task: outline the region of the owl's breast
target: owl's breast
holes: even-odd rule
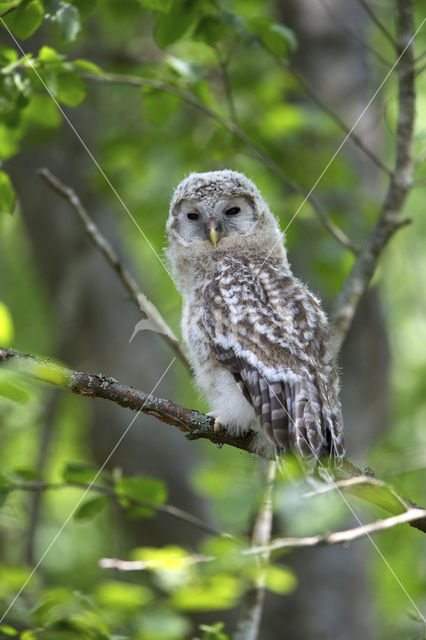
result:
[[[203,325],[202,306],[202,297],[203,293],[202,288],[197,288],[186,297],[183,308],[181,329],[183,338],[189,349],[194,366],[207,362],[213,358],[212,347]]]

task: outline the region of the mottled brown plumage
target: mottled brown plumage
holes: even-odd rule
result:
[[[221,171],[191,175],[178,186],[173,197],[168,224],[169,242],[167,253],[174,276],[184,298],[182,330],[190,351],[196,380],[211,402],[217,422],[239,434],[252,427],[258,431],[256,451],[265,456],[290,450],[310,461],[324,454],[339,459],[344,455],[341,409],[338,399],[338,382],[331,349],[327,321],[319,302],[291,272],[277,222],[254,184],[239,172]]]

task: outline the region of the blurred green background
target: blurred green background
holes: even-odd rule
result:
[[[146,330],[128,342],[140,315],[127,298],[110,267],[93,248],[67,202],[49,189],[35,171],[45,165],[71,186],[152,301],[179,335],[180,297],[155,252],[162,257],[169,200],[174,187],[188,172],[227,168],[243,171],[256,182],[285,229],[304,197],[290,189],[282,175],[308,192],[345,136],[339,125],[302,88],[293,71],[300,73],[317,96],[352,125],[394,62],[394,50],[357,0],[222,0],[29,0],[0,2],[3,21],[0,44],[0,345],[56,359],[75,369],[104,373],[149,393],[174,356],[160,336]],[[99,491],[86,496],[1,624],[0,637],[168,640],[230,638],[239,601],[257,567],[239,554],[259,500],[259,462],[247,453],[202,442],[189,442],[175,429],[145,416],[138,418],[96,483]],[[416,178],[419,182],[404,207],[413,223],[397,233],[382,258],[372,286],[362,302],[340,360],[348,458],[362,467],[371,466],[379,477],[419,504],[426,505],[426,300],[424,293],[426,270],[424,199],[426,111],[425,32],[422,28],[416,42],[417,67]],[[131,413],[102,401],[84,399],[0,369],[0,618],[82,495],[84,489],[69,485],[89,483],[132,419]],[[405,526],[365,540],[346,548],[312,549],[277,557],[268,571],[266,607],[259,638],[266,640],[284,637],[332,640],[424,638],[425,629],[413,604],[426,611],[426,562],[422,534]],[[387,185],[386,175],[349,140],[314,190],[329,218],[359,246],[376,220]],[[353,255],[327,231],[307,202],[286,231],[289,258],[295,272],[330,308],[353,262]],[[311,535],[357,525],[349,509],[338,497],[302,498],[300,485],[284,476],[277,481],[275,535]],[[398,90],[393,73],[357,128],[357,133],[387,166],[392,167]],[[183,365],[176,360],[155,394],[206,411]],[[194,514],[214,528],[234,533],[240,542],[232,542],[136,504],[137,500],[174,505]],[[145,561],[147,570],[127,573],[98,566],[102,557]],[[374,11],[393,33],[395,3],[374,3]],[[353,499],[349,502],[363,523],[386,515]],[[215,555],[214,563],[193,563],[194,554]],[[424,5],[414,2],[416,26],[424,19]],[[43,490],[40,483],[67,485]]]

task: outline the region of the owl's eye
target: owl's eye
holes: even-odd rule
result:
[[[197,220],[199,218],[199,214],[194,212],[187,214],[187,218],[191,220]]]
[[[242,210],[238,207],[233,207],[225,211],[226,215],[232,216],[237,214]]]

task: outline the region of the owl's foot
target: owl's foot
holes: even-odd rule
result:
[[[208,412],[207,415],[214,418],[214,430],[215,432],[219,432],[224,429],[223,424],[221,421],[221,419],[217,416],[215,412]]]

